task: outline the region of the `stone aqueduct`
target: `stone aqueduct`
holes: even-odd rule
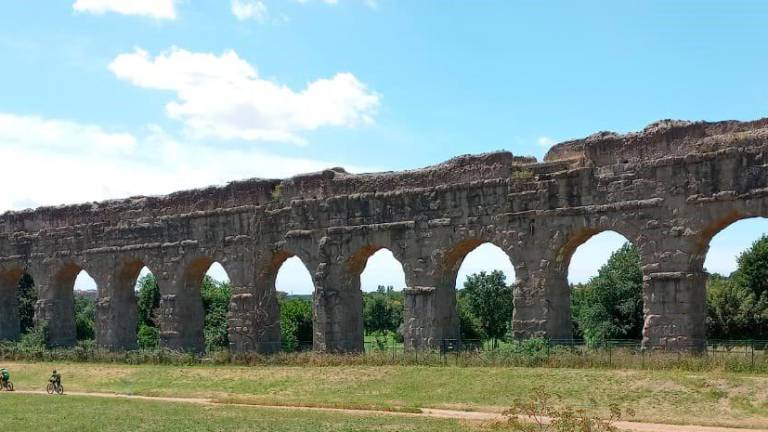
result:
[[[298,256],[311,272],[314,284],[314,348],[319,351],[344,352],[362,350],[363,334],[360,276],[370,255],[387,247],[402,264],[406,278],[404,324],[406,348],[432,347],[444,338],[458,338],[455,281],[462,259],[477,246],[488,241],[505,250],[516,270],[513,329],[518,337],[540,335],[558,339],[571,338],[570,299],[567,271],[572,252],[592,235],[608,229],[620,233],[640,249],[643,270],[644,342],[647,346],[697,347],[703,344],[705,325],[705,274],[703,264],[710,240],[718,231],[738,219],[768,215],[768,121],[699,123],[661,121],[640,132],[624,135],[605,132],[554,146],[542,162],[504,152],[459,157],[437,166],[412,171],[354,175],[337,168],[284,180],[249,180],[157,197],[142,197],[6,213],[0,217],[0,339],[16,339],[20,332],[14,291],[24,271],[34,278],[39,299],[35,307],[35,319],[49,322],[51,344],[62,346],[74,344],[73,286],[76,275],[84,268],[98,283],[97,343],[114,350],[136,347],[136,301],[133,289],[140,269],[147,265],[158,279],[161,292],[161,344],[174,349],[202,350],[203,309],[200,292],[201,279],[212,262],[222,263],[232,281],[233,291],[228,320],[231,348],[237,351],[275,351],[280,341],[279,314],[275,288],[276,273],[287,257]]]

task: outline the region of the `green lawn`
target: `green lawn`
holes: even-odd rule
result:
[[[435,432],[456,431],[471,431],[481,427],[458,421],[394,416],[366,415],[349,415],[332,413],[240,407],[208,406],[180,403],[156,402],[86,397],[10,394],[2,393],[0,397],[0,404],[3,414],[2,429],[6,431],[108,432],[137,431],[191,432],[234,431],[292,432],[341,431],[355,432],[372,431]]]
[[[63,373],[65,389],[73,391],[116,392],[129,394],[198,397],[258,404],[287,404],[357,408],[432,407],[468,409],[501,410],[509,406],[515,398],[528,396],[532,388],[542,385],[562,396],[564,403],[602,412],[608,404],[614,402],[637,411],[636,419],[653,422],[768,427],[768,376],[723,372],[699,372],[597,369],[531,368],[379,366],[299,367],[257,367],[209,366],[191,367],[73,363],[55,365]],[[48,363],[7,363],[18,389],[42,389],[54,364]]]

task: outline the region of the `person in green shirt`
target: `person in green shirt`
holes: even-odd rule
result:
[[[10,375],[9,371],[5,368],[1,368],[0,371],[0,383],[4,389],[8,386],[8,382],[10,381]]]
[[[61,375],[54,369],[51,376],[49,380],[50,382],[60,386],[61,384]]]

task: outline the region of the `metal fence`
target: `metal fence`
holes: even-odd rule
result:
[[[388,339],[364,343],[364,352],[350,353],[315,353],[311,342],[304,342],[287,347],[277,343],[273,346],[260,346],[271,354],[248,352],[239,353],[223,350],[200,354],[173,351],[161,348],[121,352],[113,352],[98,348],[92,342],[65,349],[41,350],[30,351],[16,344],[0,344],[0,359],[20,360],[122,362],[135,364],[148,363],[191,364],[197,363],[259,365],[279,364],[292,365],[394,365],[536,367],[619,367],[657,369],[666,368],[682,368],[692,370],[703,370],[715,368],[739,371],[768,371],[768,340],[718,340],[696,341],[687,346],[678,343],[665,346],[644,347],[639,340],[612,340],[590,345],[580,340],[556,340],[538,339],[492,342],[476,340],[445,339],[421,349],[406,349],[402,343]],[[353,343],[348,346],[359,346],[359,341]]]

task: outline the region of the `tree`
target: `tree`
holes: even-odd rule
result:
[[[96,304],[95,299],[85,296],[76,296],[75,301],[75,324],[77,340],[94,340],[95,335]]]
[[[737,269],[729,278],[716,274],[710,275],[707,284],[707,334],[709,338],[726,339],[764,339],[768,337],[768,281],[763,278],[768,278],[768,236],[764,235],[753,243],[750,248],[743,252],[737,259],[738,265]]]
[[[20,323],[20,330],[22,334],[25,334],[32,330],[34,326],[34,307],[38,299],[37,293],[34,286],[34,282],[30,275],[24,272],[18,283],[16,295],[17,297],[18,312]]]
[[[143,325],[151,327],[159,327],[157,320],[157,312],[161,297],[159,287],[153,274],[147,274],[139,279],[137,283],[139,288],[137,297],[138,319],[139,328]]]
[[[613,253],[606,264],[599,269],[598,275],[592,278],[585,284],[578,287],[572,298],[573,305],[572,309],[573,317],[587,342],[591,344],[598,344],[610,339],[637,339],[641,337],[643,324],[642,275],[639,252],[630,244],[626,242],[621,248]]]
[[[367,334],[377,333],[396,332],[402,322],[403,304],[402,293],[394,291],[392,286],[386,287],[379,285],[376,292],[369,293],[365,293],[363,297],[363,305],[364,327]]]
[[[210,351],[227,347],[229,344],[227,328],[227,317],[231,296],[231,285],[227,282],[219,282],[206,275],[203,279],[201,291],[205,315],[204,334],[206,350]]]
[[[737,259],[738,267],[732,277],[737,284],[745,288],[757,298],[760,298],[768,289],[768,235],[764,235],[754,242],[751,247],[742,253]]]
[[[499,338],[503,337],[510,326],[513,309],[513,287],[506,285],[506,275],[498,269],[490,273],[482,272],[470,275],[464,283],[463,289],[460,294],[464,299],[469,310],[479,320],[480,326],[486,337],[492,340],[495,347]]]
[[[485,339],[485,336],[481,327],[479,319],[472,313],[467,303],[466,297],[460,292],[457,299],[457,306],[460,324],[460,336],[463,341],[468,341]]]
[[[283,349],[290,352],[300,349],[302,343],[313,341],[312,302],[305,298],[297,298],[279,297],[280,302],[280,318]]]

